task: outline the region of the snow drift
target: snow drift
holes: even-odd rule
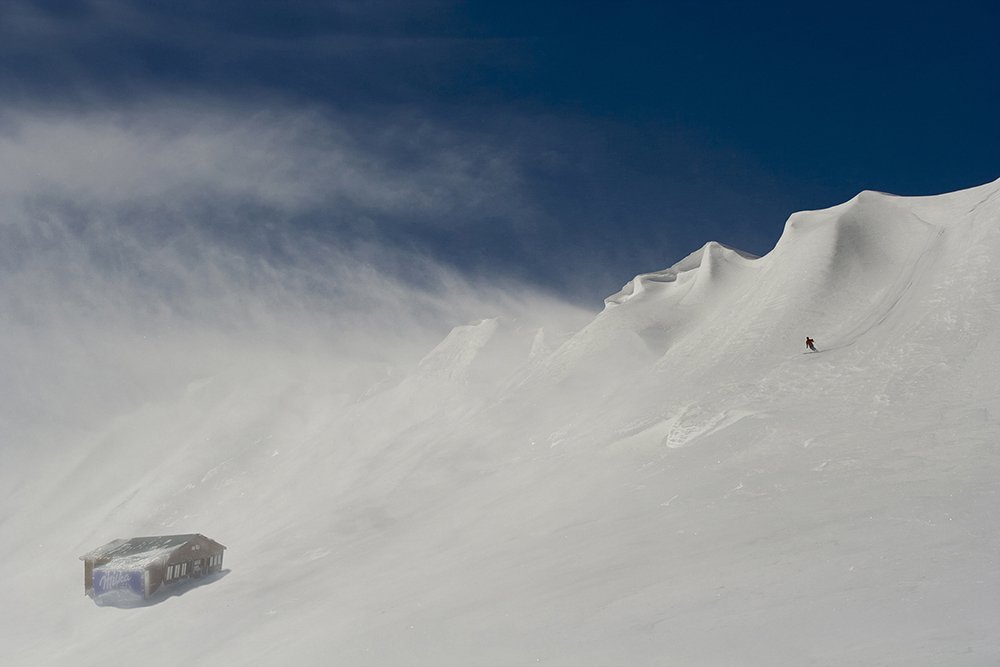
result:
[[[9,411],[1,416],[27,445],[5,444],[0,525],[9,574],[0,619],[0,658],[5,664],[102,665],[141,650],[148,664],[698,664],[990,664],[1000,660],[1000,582],[996,479],[1000,470],[1000,326],[1000,181],[961,192],[931,197],[898,197],[868,191],[837,207],[792,215],[773,251],[760,258],[711,242],[669,269],[636,277],[582,328],[503,314],[460,327],[415,358],[357,366],[319,343],[288,345],[242,332],[183,335],[197,362],[148,372],[131,398],[60,423],[61,406],[36,397],[30,423]],[[228,545],[226,579],[156,605],[129,610],[96,608],[83,596],[77,554],[116,535],[211,533]],[[122,377],[75,356],[96,391]],[[804,354],[806,335],[814,337],[821,352]]]

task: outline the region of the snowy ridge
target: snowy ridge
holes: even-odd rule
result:
[[[419,373],[425,377],[464,383],[468,382],[494,384],[506,377],[506,384],[523,373],[527,367],[548,354],[550,344],[548,340],[550,336],[542,328],[526,327],[517,322],[499,318],[489,318],[475,323],[456,327],[432,350],[418,364]]]
[[[445,339],[421,360],[419,367],[421,371],[431,374],[441,374],[451,379],[460,379],[466,376],[470,368],[482,351],[495,336],[499,326],[499,319],[490,318],[471,325],[454,328]]]
[[[686,287],[689,292],[695,285],[709,283],[716,279],[716,275],[721,271],[727,271],[730,266],[741,266],[740,260],[751,260],[757,258],[752,254],[726,247],[716,242],[710,242],[668,269],[637,276],[626,284],[621,291],[605,299],[605,306],[620,305],[647,293],[648,289],[671,284],[678,288]]]
[[[0,608],[0,663],[99,666],[154,644],[148,664],[329,664],[330,658],[352,665],[524,664],[993,664],[1000,660],[997,490],[1000,432],[1000,186],[1000,182],[935,197],[902,197],[866,192],[837,207],[792,215],[774,249],[760,259],[711,242],[668,269],[635,277],[583,326],[566,336],[500,315],[455,328],[436,346],[391,372],[357,374],[321,352],[256,348],[226,357],[226,365],[98,423],[72,429],[50,452],[0,467],[0,528],[11,571],[9,604]],[[118,536],[184,533],[212,534],[227,545],[228,577],[188,593],[135,611],[97,609],[83,595],[76,555]],[[815,337],[820,353],[805,353],[806,335]],[[164,627],[187,640],[162,643]]]

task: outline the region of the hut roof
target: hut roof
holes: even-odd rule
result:
[[[111,559],[126,562],[130,565],[140,565],[151,562],[161,557],[167,557],[175,550],[197,539],[215,544],[224,549],[224,546],[199,534],[186,534],[180,535],[137,537],[129,539],[116,539],[81,556],[80,560],[105,559]]]

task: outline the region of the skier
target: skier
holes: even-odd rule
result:
[[[814,352],[818,351],[815,349],[814,345],[814,341],[811,337],[806,337],[805,342],[806,347],[810,350]]]

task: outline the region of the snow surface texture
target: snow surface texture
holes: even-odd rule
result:
[[[7,665],[112,665],[139,654],[144,664],[309,665],[637,665],[641,664],[994,665],[1000,662],[1000,384],[1000,182],[948,195],[910,199],[866,191],[840,207],[792,215],[775,249],[758,259],[712,242],[668,270],[636,277],[581,329],[539,328],[502,316],[458,327],[420,361],[350,369],[309,347],[218,346],[219,363],[199,375],[185,366],[155,372],[101,413],[98,389],[118,383],[116,372],[80,361],[76,372],[94,374],[84,417],[57,419],[67,402],[49,406],[53,423],[33,429],[7,410],[2,417],[20,439],[5,445],[0,492],[0,537],[7,575],[0,613],[0,663]],[[84,594],[80,554],[118,536],[200,532],[226,544],[228,577],[158,604],[129,610],[96,607]],[[805,353],[805,336],[815,337],[819,353]]]

